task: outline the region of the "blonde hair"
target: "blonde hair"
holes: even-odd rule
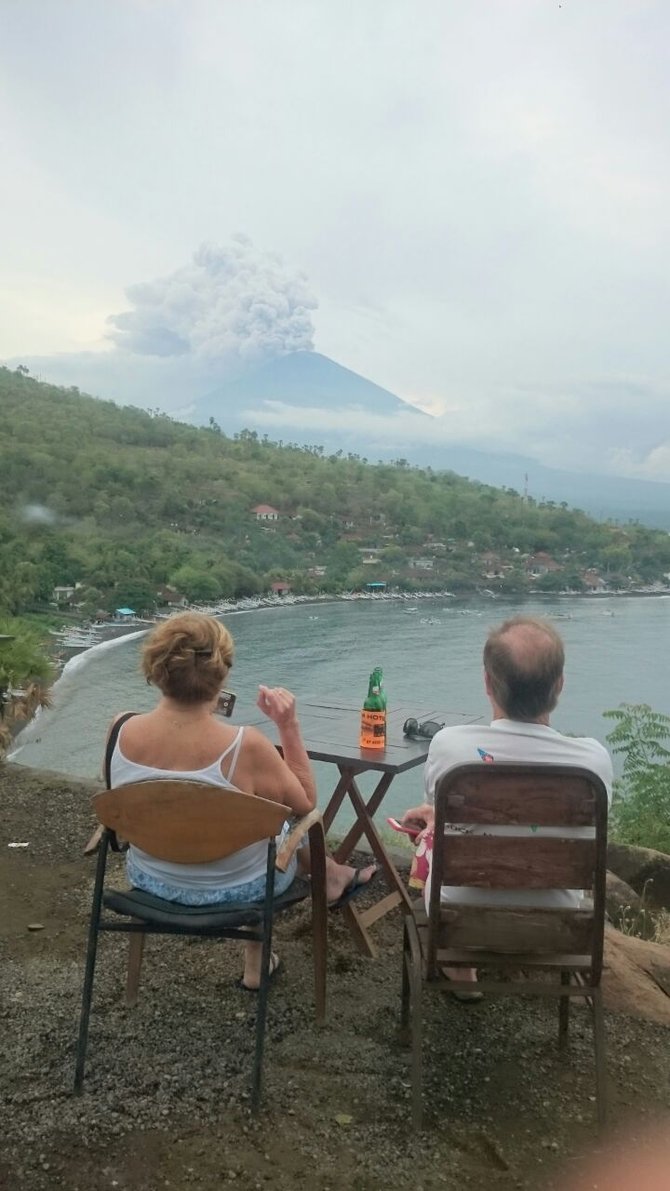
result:
[[[507,621],[490,632],[484,648],[484,666],[489,678],[492,694],[498,706],[512,720],[531,722],[554,710],[559,697],[564,666],[564,651],[562,639],[550,623],[538,619],[518,617]]]
[[[155,628],[148,636],[142,650],[142,669],[148,683],[157,686],[163,694],[181,703],[195,704],[213,699],[221,687],[232,665],[234,652],[233,638],[223,624],[210,616],[189,612],[172,617]]]

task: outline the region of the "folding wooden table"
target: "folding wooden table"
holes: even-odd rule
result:
[[[360,709],[335,704],[327,705],[300,703],[298,710],[301,728],[308,755],[313,760],[335,765],[339,772],[339,778],[323,814],[325,831],[329,830],[346,797],[350,800],[356,820],[333,852],[335,861],[345,862],[364,835],[391,889],[388,894],[363,911],[359,911],[353,901],[342,909],[358,948],[364,953],[375,958],[377,950],[368,928],[402,902],[410,908],[410,897],[373,821],[393,780],[397,775],[423,765],[431,740],[405,738],[402,731],[404,722],[411,716],[422,722],[431,718],[448,726],[475,722],[479,717],[453,712],[426,711],[407,706],[396,706],[387,714],[387,744],[384,750],[363,750],[359,748]],[[366,802],[356,782],[360,774],[374,772],[381,776]],[[276,730],[270,721],[253,719],[252,723],[276,740]],[[415,805],[423,801],[423,786],[418,780]]]

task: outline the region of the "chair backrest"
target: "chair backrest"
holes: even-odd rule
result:
[[[476,764],[458,766],[437,782],[435,801],[436,812],[429,915],[429,962],[434,963],[438,946],[474,948],[504,953],[539,952],[591,953],[593,965],[600,973],[603,946],[607,827],[607,791],[601,779],[583,768],[545,764]],[[584,909],[526,905],[512,908],[500,905],[498,895],[489,905],[451,906],[440,901],[441,886],[467,886],[489,891],[584,890],[591,893],[594,901]]]
[[[176,863],[195,864],[221,859],[249,845],[277,834],[287,816],[287,808],[280,804],[239,791],[191,781],[169,779],[134,783],[104,791],[93,798],[93,806],[98,819],[121,838],[159,859]]]

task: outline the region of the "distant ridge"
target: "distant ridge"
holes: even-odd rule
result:
[[[436,441],[433,446],[415,444],[406,450],[409,459],[420,466],[453,471],[462,476],[495,486],[512,488],[522,496],[527,483],[527,494],[536,501],[552,500],[557,503],[566,502],[571,508],[579,508],[600,520],[639,521],[652,527],[670,530],[670,483],[594,473],[586,473],[548,467],[531,458],[520,455],[482,451],[458,443],[446,444]]]
[[[228,419],[230,415],[239,415],[245,410],[260,410],[266,402],[280,402],[300,408],[321,407],[344,409],[354,407],[379,415],[395,414],[401,411],[411,411],[422,417],[427,416],[390,392],[318,352],[300,351],[285,355],[223,385],[198,400],[193,420],[205,424],[211,417]]]
[[[80,353],[48,358],[28,357],[20,361],[64,386],[76,385],[119,403],[161,408],[176,418],[206,426],[212,417],[229,436],[246,427],[267,434],[269,438],[319,443],[328,451],[342,450],[375,460],[407,459],[410,464],[453,472],[491,485],[510,487],[523,494],[527,482],[528,495],[537,501],[565,502],[599,519],[632,520],[670,531],[670,483],[549,467],[527,456],[484,450],[451,440],[449,416],[433,418],[387,390],[317,352],[299,351],[280,357],[223,382],[210,362],[205,370],[183,357],[157,359],[125,357],[120,353]],[[293,408],[280,422],[268,416],[275,402]],[[302,416],[307,409],[323,410],[329,417],[322,428],[318,418]],[[372,415],[368,423],[346,415],[356,409]],[[408,418],[415,433],[407,434]]]

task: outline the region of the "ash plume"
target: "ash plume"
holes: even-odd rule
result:
[[[133,308],[109,317],[109,336],[123,351],[138,355],[160,357],[190,356],[205,363],[222,361],[254,363],[294,351],[313,349],[314,329],[310,312],[318,306],[303,274],[288,272],[280,257],[256,250],[248,237],[237,234],[226,248],[206,243],[195,252],[191,262],[166,277],[128,287],[126,294]]]

